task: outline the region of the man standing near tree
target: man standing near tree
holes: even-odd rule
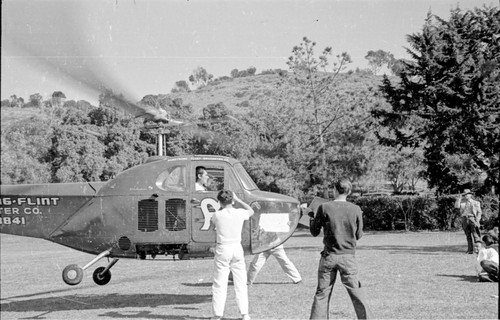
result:
[[[461,221],[462,227],[466,235],[468,247],[466,254],[473,254],[474,250],[474,243],[480,240],[480,234],[479,229],[481,216],[482,214],[480,202],[472,199],[472,193],[470,189],[465,189],[463,194],[460,194],[455,203],[455,208],[460,209]]]

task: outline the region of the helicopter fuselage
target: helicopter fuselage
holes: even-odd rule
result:
[[[300,217],[299,204],[296,199],[279,194],[260,191],[239,162],[226,156],[154,157],[144,164],[124,171],[108,182],[100,182],[28,185],[1,185],[0,232],[44,239],[88,253],[97,254],[107,251],[110,257],[123,258],[144,258],[148,255],[169,254],[178,255],[180,259],[187,257],[212,257],[216,233],[209,219],[219,207],[217,196],[219,190],[228,189],[234,192],[254,209],[255,215],[243,225],[242,244],[246,253],[258,253],[277,246],[287,240],[295,230]],[[197,166],[204,166],[212,178],[207,191],[195,191],[195,170]]]

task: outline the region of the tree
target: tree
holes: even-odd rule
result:
[[[229,114],[230,114],[230,112],[223,102],[221,102],[214,104],[210,104],[203,108],[203,119],[206,120],[213,120],[222,118]]]
[[[247,71],[247,72],[250,76],[254,76],[256,72],[256,68],[252,66],[248,67],[246,71]]]
[[[30,94],[29,103],[32,107],[38,108],[40,108],[42,107],[43,99],[42,95],[38,93],[36,93],[31,95]]]
[[[370,50],[365,57],[368,61],[368,63],[374,75],[378,75],[377,74],[384,65],[385,65],[389,66],[394,60],[394,55],[389,52],[388,52],[381,50],[374,51]]]
[[[328,148],[335,139],[333,132],[340,128],[341,119],[347,126],[353,124],[344,121],[343,106],[339,100],[339,96],[335,89],[340,71],[344,70],[347,64],[351,62],[349,55],[345,52],[336,56],[336,60],[329,70],[329,59],[333,54],[332,47],[326,47],[320,56],[316,56],[314,51],[316,43],[304,37],[302,43],[292,49],[292,54],[289,58],[287,63],[291,72],[283,76],[288,85],[292,87],[292,92],[287,93],[288,98],[295,100],[292,106],[297,107],[296,121],[305,127],[303,131],[307,140],[303,145],[304,155],[309,151],[309,162],[307,166],[312,176],[318,178],[323,190],[324,197],[328,199],[329,175],[332,171],[327,161],[329,152]]]
[[[13,125],[2,128],[1,141],[1,183],[6,184],[45,183],[50,182],[50,168],[44,161],[47,155],[51,141],[52,128],[50,126],[50,121],[43,117],[33,116],[29,118],[16,121]]]
[[[213,78],[213,75],[208,73],[204,68],[199,66],[194,71],[193,69],[193,74],[189,76],[189,80],[192,84],[197,86],[199,88],[204,86],[211,82]]]
[[[66,101],[66,97],[64,93],[60,91],[54,91],[52,95],[52,106],[55,107],[61,107],[63,106],[65,101]]]
[[[232,78],[237,78],[239,74],[239,70],[235,68],[236,69],[231,70],[230,74]]]
[[[53,181],[58,183],[65,182],[99,181],[99,177],[102,173],[105,163],[103,155],[104,149],[104,145],[99,142],[98,138],[87,134],[79,130],[75,130],[73,126],[60,125],[55,127],[52,139],[52,144],[49,150],[49,155],[51,162]]]
[[[424,168],[422,162],[422,154],[421,150],[403,149],[393,154],[393,159],[388,162],[385,173],[387,178],[392,185],[394,193],[399,194],[407,187],[412,191],[416,191],[417,182],[421,179]]]
[[[172,93],[179,92],[189,92],[191,91],[188,84],[185,80],[181,80],[176,82],[174,87],[171,91]]]
[[[182,99],[183,98],[177,98],[170,100],[168,104],[167,110],[171,116],[175,119],[179,119],[186,120],[190,121],[194,119],[193,110],[193,106],[189,103],[184,103]]]
[[[409,35],[407,39],[411,48],[407,50],[412,59],[406,63],[398,81],[394,84],[385,76],[381,89],[387,101],[392,107],[388,109],[380,108],[373,111],[373,116],[379,120],[382,125],[389,129],[389,134],[378,132],[381,143],[394,146],[423,147],[426,167],[426,177],[431,187],[436,187],[438,193],[458,192],[461,187],[460,180],[449,165],[449,158],[455,154],[469,155],[486,176],[485,183],[492,190],[493,186],[498,186],[499,178],[500,122],[499,124],[500,102],[500,16],[498,7],[486,7],[463,11],[457,8],[452,11],[448,22],[429,12],[421,33]]]
[[[17,97],[16,95],[12,95],[11,97],[10,95],[10,106],[14,108],[20,108],[24,107],[24,99],[21,97]]]
[[[408,63],[408,61],[404,59],[393,59],[390,63],[389,61],[388,67],[391,71],[393,75],[398,76],[400,76],[402,71],[404,70],[405,63]]]

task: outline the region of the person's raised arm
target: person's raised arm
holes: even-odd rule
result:
[[[461,199],[462,199],[462,195],[460,194],[457,198],[455,202],[455,203],[454,207],[458,209],[460,209]]]
[[[247,204],[237,197],[237,196],[233,191],[233,200],[236,202],[240,203],[244,208],[245,209],[249,212],[249,217],[250,217],[254,214],[254,210]]]

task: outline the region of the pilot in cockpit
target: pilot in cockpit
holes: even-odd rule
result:
[[[197,166],[199,167],[196,167],[196,175],[195,190],[198,191],[210,191],[207,187],[210,177],[205,167],[201,166]]]

